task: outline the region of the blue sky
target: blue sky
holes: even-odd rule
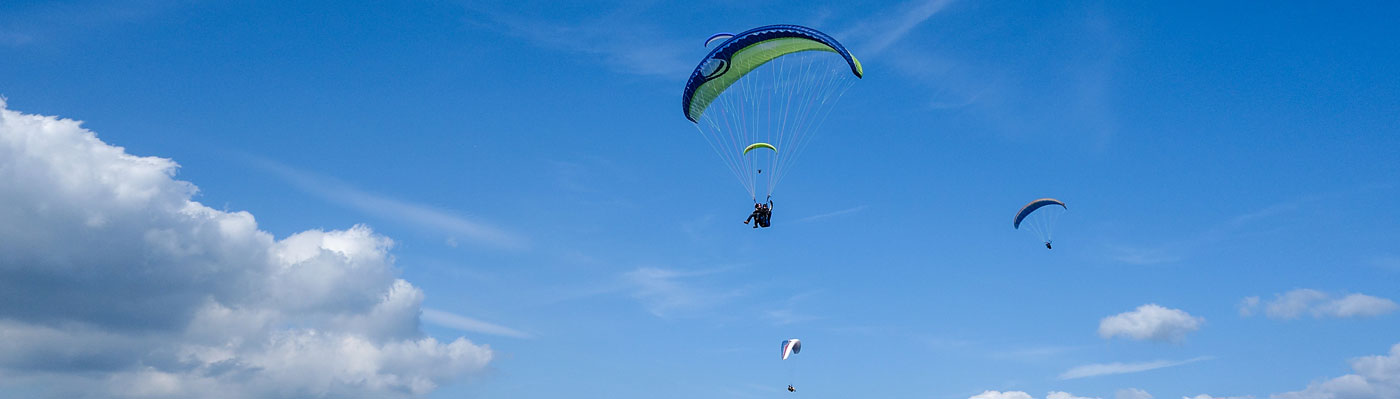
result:
[[[104,143],[180,164],[175,178],[199,187],[192,199],[222,213],[245,211],[277,241],[308,230],[344,231],[360,224],[394,243],[385,256],[393,274],[422,291],[420,335],[489,346],[490,362],[442,380],[426,397],[740,398],[785,395],[786,368],[776,357],[781,339],[803,338],[796,383],[807,397],[969,398],[989,391],[1113,398],[1144,391],[1156,397],[1323,397],[1336,377],[1359,375],[1373,390],[1354,399],[1400,394],[1400,366],[1368,374],[1363,356],[1400,364],[1400,319],[1393,300],[1400,297],[1400,210],[1400,45],[1400,7],[1386,3],[1155,4],[934,1],[888,2],[523,2],[7,2],[0,6],[0,91],[10,112],[78,119]],[[741,224],[750,199],[679,111],[679,93],[709,34],[775,23],[799,23],[830,33],[860,57],[866,70],[778,189],[773,228],[756,232]],[[1049,195],[1069,203],[1052,252],[1007,223],[1024,202]],[[59,367],[40,373],[1,358],[4,395],[47,391],[53,379],[90,372]],[[66,327],[25,317],[27,304],[5,296],[0,317],[27,326]],[[116,359],[110,374],[142,362],[139,354]],[[36,198],[11,183],[7,199]],[[44,266],[11,260],[9,269]]]

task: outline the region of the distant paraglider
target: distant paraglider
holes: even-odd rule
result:
[[[766,143],[755,143],[750,145],[743,150],[743,155],[748,156],[749,152],[755,149],[767,149],[772,151],[772,156],[776,157],[777,149],[770,144]],[[758,169],[756,173],[760,174],[762,173],[762,169]]]
[[[1022,208],[1016,215],[1013,222],[1013,227],[1018,230],[1023,224],[1042,240],[1047,249],[1052,249],[1053,233],[1054,226],[1060,216],[1067,211],[1066,205],[1061,201],[1051,198],[1042,198],[1030,202]]]
[[[750,145],[743,150],[743,154],[746,155],[751,151],[755,149],[761,148],[765,148],[771,150],[776,154],[777,150],[773,145],[766,143],[755,143]]]
[[[794,355],[799,353],[802,345],[800,339],[790,339],[782,341],[782,360],[787,362],[790,356]],[[790,392],[795,392],[795,388],[793,382],[795,371],[795,367],[792,363],[788,363],[789,379],[789,383],[786,389]]]

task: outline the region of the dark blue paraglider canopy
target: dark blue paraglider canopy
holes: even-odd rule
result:
[[[1041,198],[1033,201],[1023,207],[1015,216],[1013,224],[1014,228],[1018,229],[1024,219],[1036,210],[1045,206],[1052,205],[1058,205],[1067,209],[1064,203],[1058,200],[1051,198]]]

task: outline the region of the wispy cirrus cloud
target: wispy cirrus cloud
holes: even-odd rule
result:
[[[104,29],[121,25],[133,25],[184,5],[180,2],[146,1],[124,2],[36,2],[32,5],[18,4],[12,6],[7,4],[5,13],[0,13],[0,46],[18,47],[90,34],[93,30]]]
[[[528,240],[519,235],[480,221],[470,219],[445,210],[425,205],[394,199],[360,190],[338,180],[302,171],[270,160],[253,158],[252,164],[285,180],[300,190],[365,213],[393,220],[400,221],[504,249],[522,249],[528,247]],[[454,239],[448,244],[455,245],[458,241]]]
[[[514,338],[533,338],[530,334],[514,329],[445,311],[429,308],[421,308],[422,321],[432,324],[462,331]]]
[[[1126,363],[1119,362],[1099,364],[1090,364],[1074,367],[1060,374],[1057,378],[1064,380],[1110,375],[1135,373],[1183,365],[1212,359],[1213,357],[1204,356],[1183,360],[1159,360],[1146,362]]]
[[[524,15],[505,9],[493,9],[477,5],[468,8],[474,22],[501,33],[521,39],[536,46],[568,52],[581,56],[598,58],[598,63],[624,74],[661,77],[685,76],[697,61],[699,38],[677,38],[669,35],[638,9],[607,9],[593,10],[598,16],[579,22],[566,22]],[[954,1],[950,0],[914,0],[858,21],[836,34],[844,43],[857,44],[862,55],[876,56],[898,43],[928,20]],[[830,14],[816,16],[816,21],[825,21]]]
[[[820,317],[802,312],[798,310],[800,302],[816,294],[813,292],[808,292],[788,297],[781,305],[775,306],[763,312],[763,316],[770,320],[774,325],[786,325],[810,321],[820,319]]]
[[[633,296],[642,302],[650,313],[659,317],[667,317],[685,314],[692,314],[709,309],[741,295],[741,291],[736,289],[720,289],[705,287],[698,279],[724,271],[726,269],[716,269],[693,271],[688,271],[650,267],[641,267],[623,274],[623,280],[632,288]]]
[[[665,77],[685,76],[696,61],[693,49],[699,45],[698,41],[669,38],[657,27],[649,23],[645,18],[625,12],[603,12],[601,16],[578,22],[562,22],[529,17],[506,11],[472,9],[479,23],[504,34],[522,39],[536,46],[563,51],[586,57],[595,57],[602,65],[623,74]]]
[[[833,217],[862,211],[866,209],[867,205],[860,205],[858,206],[849,208],[825,213],[804,217],[795,221],[800,223],[813,222]]]
[[[1032,360],[1052,358],[1078,349],[1077,347],[1067,346],[1042,346],[1040,347],[1034,347],[993,352],[990,357],[997,359],[1026,360]]]
[[[952,3],[952,0],[915,0],[903,4],[876,16],[871,17],[842,32],[841,36],[855,39],[849,41],[860,42],[861,54],[868,54],[874,56],[879,54],[905,37],[920,25]]]
[[[1119,246],[1115,246],[1109,250],[1114,253],[1110,257],[1114,260],[1123,263],[1135,265],[1148,265],[1177,262],[1182,259],[1181,255],[1165,248],[1148,248]]]
[[[1400,271],[1400,255],[1386,254],[1387,255],[1376,256],[1370,259],[1369,263],[1374,266],[1382,269],[1394,271]]]
[[[1322,196],[1308,195],[1277,203],[1236,215],[1196,233],[1160,245],[1139,247],[1120,245],[1107,246],[1108,258],[1117,262],[1135,265],[1148,265],[1182,261],[1191,252],[1201,247],[1229,240],[1236,239],[1249,233],[1251,227],[1265,220],[1296,212],[1303,209],[1305,205],[1322,199]]]

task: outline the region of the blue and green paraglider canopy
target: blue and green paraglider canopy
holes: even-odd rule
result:
[[[706,57],[693,71],[683,93],[683,111],[689,121],[696,122],[713,100],[738,80],[763,64],[785,55],[805,51],[827,51],[839,54],[849,65],[851,72],[858,78],[863,77],[863,69],[859,61],[837,41],[824,33],[811,28],[797,25],[770,25],[752,29],[735,35],[723,33],[712,36],[705,44],[728,37]]]
[[[733,34],[722,33],[711,36],[704,43],[712,49],[693,70],[682,93],[682,111],[755,199],[761,198],[764,191],[771,196],[776,185],[832,110],[840,96],[864,75],[861,63],[844,46],[829,35],[808,27],[793,25],[768,25]],[[765,148],[773,151],[749,152],[757,148]],[[766,176],[765,184],[760,185],[760,176]]]

